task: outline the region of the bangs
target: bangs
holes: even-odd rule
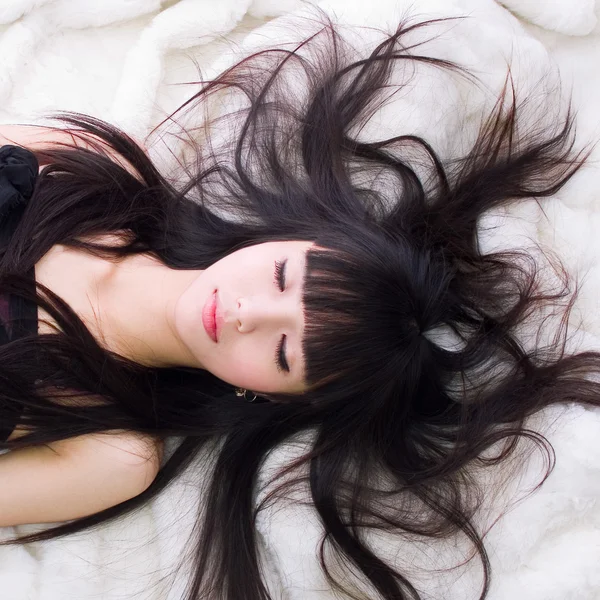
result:
[[[375,252],[351,252],[314,247],[307,252],[303,299],[305,318],[305,329],[303,343],[307,386],[312,390],[336,382],[340,392],[354,394],[361,389],[372,389],[389,377],[383,375],[406,361],[419,337],[420,328],[415,317],[416,308],[410,298],[414,296],[404,287],[411,283],[399,275],[388,260],[380,260]]]

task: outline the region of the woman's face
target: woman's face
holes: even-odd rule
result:
[[[285,241],[264,243],[236,251],[202,271],[178,299],[174,309],[174,332],[192,356],[192,366],[206,369],[219,378],[237,387],[264,393],[300,393],[304,390],[305,368],[302,347],[304,320],[302,301],[306,254],[314,243],[302,241]]]

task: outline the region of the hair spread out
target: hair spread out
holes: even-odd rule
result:
[[[217,148],[207,142],[195,148],[194,168],[174,187],[158,171],[141,148],[112,126],[83,115],[63,115],[64,126],[89,141],[86,148],[58,145],[39,153],[47,162],[14,237],[0,251],[0,291],[30,297],[57,321],[60,332],[22,338],[0,348],[0,400],[7,410],[18,411],[27,435],[1,444],[0,448],[15,449],[94,432],[120,429],[184,438],[144,493],[111,509],[5,543],[40,541],[70,534],[128,514],[166,488],[212,440],[221,440],[194,543],[194,569],[185,600],[271,600],[261,574],[255,527],[257,475],[268,452],[293,435],[309,430],[315,433],[309,452],[289,466],[281,487],[306,485],[325,531],[319,557],[331,584],[352,597],[364,598],[333,573],[343,563],[369,585],[369,598],[417,600],[428,590],[417,590],[407,576],[378,555],[365,533],[378,530],[436,538],[459,532],[468,538],[484,569],[483,599],[489,589],[490,567],[482,536],[473,523],[475,506],[463,492],[468,465],[497,464],[515,451],[517,440],[530,440],[551,458],[551,446],[541,435],[525,428],[525,418],[552,403],[571,401],[598,406],[600,386],[588,376],[600,372],[599,353],[566,353],[567,319],[575,294],[565,272],[558,265],[559,288],[546,292],[537,263],[527,251],[481,253],[477,239],[477,226],[485,211],[522,198],[543,198],[556,193],[582,165],[585,155],[574,151],[573,115],[567,113],[560,125],[519,128],[519,109],[510,78],[470,151],[462,159],[441,160],[427,141],[402,130],[389,139],[362,141],[355,133],[405,82],[396,80],[395,64],[419,63],[430,69],[461,71],[455,64],[419,55],[419,46],[403,44],[406,35],[429,24],[403,25],[364,57],[350,52],[334,27],[327,22],[319,32],[294,49],[257,52],[203,86],[179,112],[201,111],[220,92],[241,96],[242,107],[215,122],[220,127],[229,124],[235,135]],[[314,240],[308,259],[305,286],[307,393],[279,402],[241,403],[230,387],[204,371],[144,368],[102,349],[73,311],[47,288],[29,293],[25,273],[58,242],[114,260],[136,253],[149,253],[173,269],[202,269],[241,247],[273,240]],[[564,312],[552,344],[529,348],[519,340],[518,330],[546,306]],[[99,243],[99,234],[121,233],[122,244]],[[477,457],[496,444],[501,450],[486,461]],[[439,332],[446,332],[456,343],[441,344]],[[292,80],[303,94],[289,92]],[[385,186],[369,184],[385,176]]]

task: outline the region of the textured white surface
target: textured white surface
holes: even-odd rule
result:
[[[289,41],[291,11],[308,9],[297,0],[184,0],[170,2],[151,0],[1,0],[0,11],[0,123],[30,122],[56,109],[77,110],[105,118],[141,138],[193,89],[172,84],[195,79],[194,57],[206,75],[245,51],[265,44]],[[409,93],[386,108],[363,134],[380,135],[393,129],[425,135],[447,156],[464,147],[504,78],[507,61],[511,60],[519,90],[544,96],[541,77],[552,65],[560,67],[565,92],[572,92],[582,142],[599,138],[600,32],[596,24],[597,11],[592,0],[503,0],[513,14],[492,0],[381,0],[369,3],[358,0],[329,0],[319,3],[344,23],[391,27],[401,16],[469,16],[466,20],[439,27],[439,37],[422,51],[458,61],[474,70],[490,90],[476,92],[457,78],[428,72],[419,75]],[[600,596],[600,411],[569,406],[555,408],[536,419],[556,448],[558,460],[555,472],[543,487],[503,516],[487,537],[495,574],[489,600],[597,600]],[[160,498],[134,516],[96,532],[28,548],[0,548],[0,587],[2,598],[13,600],[84,600],[99,599],[180,600],[185,576],[167,577],[182,556],[195,514],[203,468],[201,462]],[[534,237],[556,248],[571,271],[586,276],[577,310],[583,322],[581,344],[598,349],[600,342],[599,302],[600,294],[600,176],[596,149],[588,166],[541,212],[532,201],[490,217],[499,229],[485,244],[519,245]],[[331,599],[314,554],[320,527],[309,510],[281,505],[262,514],[259,524],[274,598],[290,600],[324,600]],[[443,573],[427,573],[427,569],[455,563],[458,549],[449,544],[395,543],[381,538],[377,543],[411,571],[427,599],[452,600],[475,598],[479,574],[474,566]],[[508,499],[522,498],[540,472],[533,460],[519,479],[502,488],[503,493],[488,499],[485,523],[499,515]],[[296,450],[291,445],[272,456],[270,467],[281,463]],[[367,45],[374,40],[363,33],[359,35]],[[513,13],[531,21],[517,21]]]
[[[597,22],[595,11],[596,0],[498,0],[501,4],[521,17],[550,30],[569,35],[587,35],[593,31]]]

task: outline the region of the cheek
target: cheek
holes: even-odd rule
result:
[[[209,368],[212,373],[221,379],[235,386],[263,392],[276,392],[278,387],[278,373],[273,361],[265,350],[251,343],[237,342],[234,347],[224,348],[222,353]]]

